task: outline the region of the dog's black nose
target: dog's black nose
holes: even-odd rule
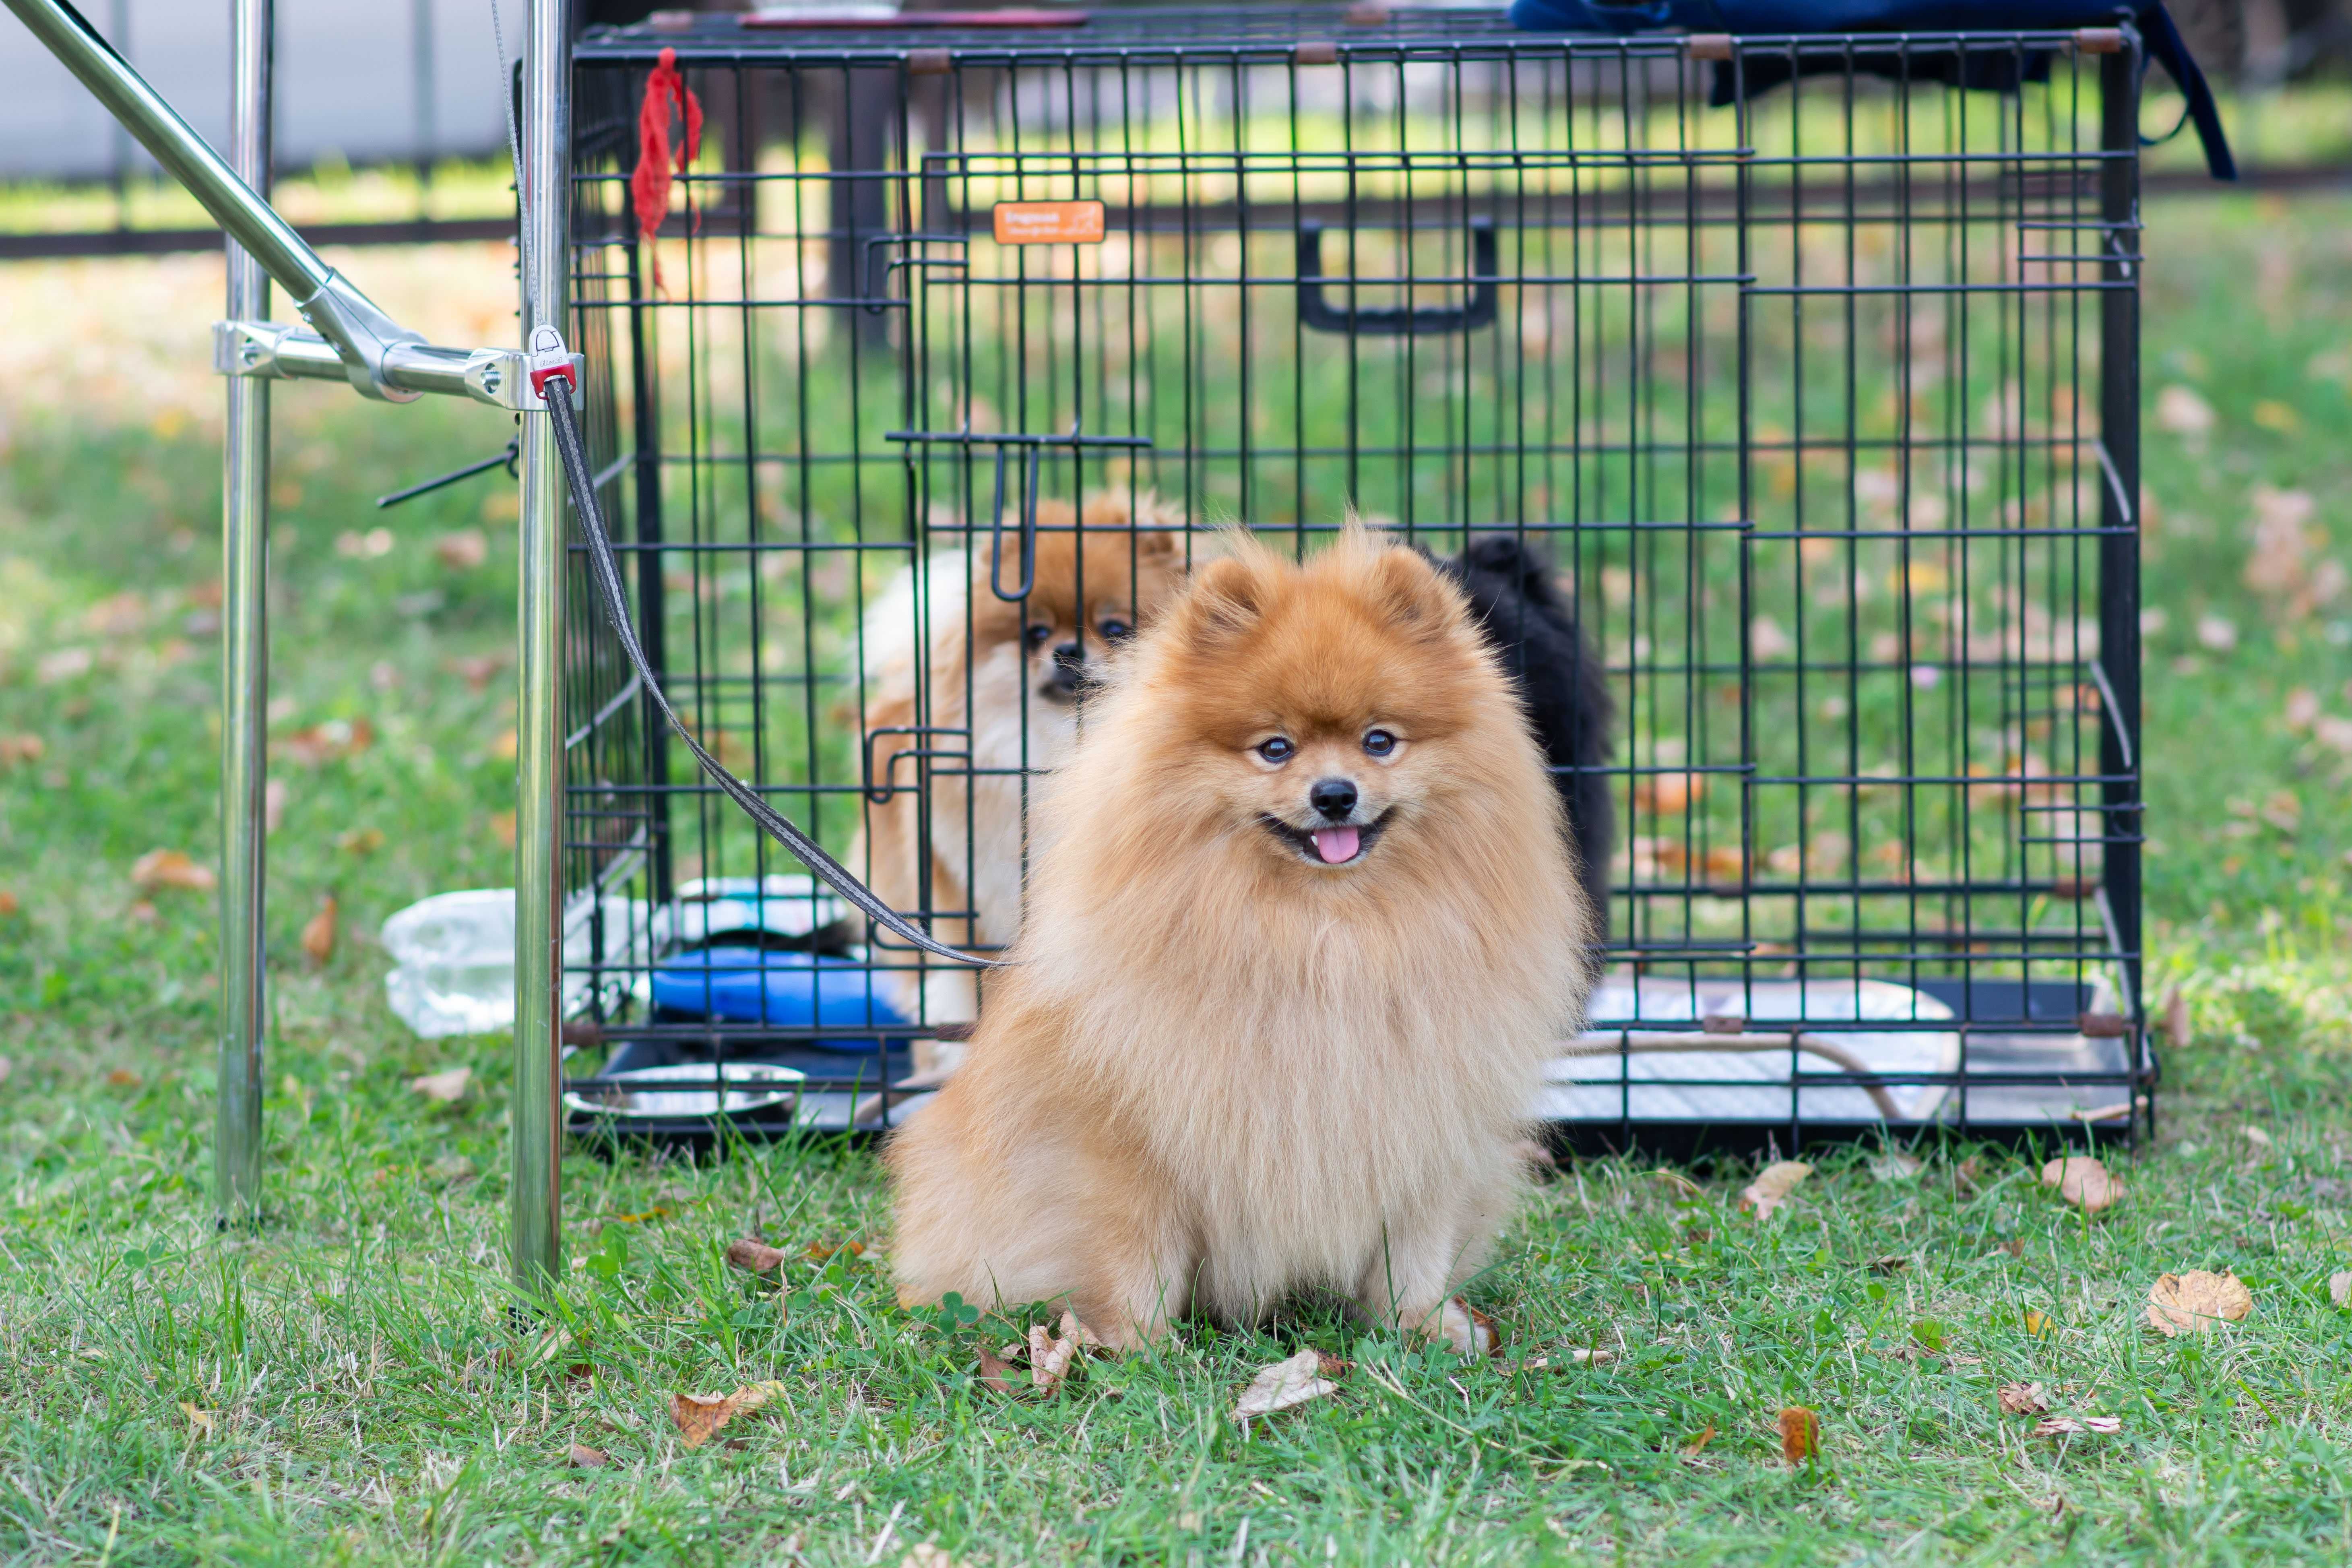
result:
[[[1310,804],[1324,816],[1334,821],[1342,820],[1353,812],[1358,797],[1357,788],[1351,781],[1342,778],[1331,777],[1319,780],[1312,785],[1309,795]]]
[[[1082,650],[1076,642],[1068,642],[1053,648],[1050,671],[1045,684],[1047,689],[1066,694],[1075,693],[1089,682]]]

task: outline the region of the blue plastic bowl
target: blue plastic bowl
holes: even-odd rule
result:
[[[667,960],[655,968],[652,977],[653,1002],[661,1010],[716,1020],[782,1027],[827,1026],[877,1030],[907,1029],[912,1025],[880,994],[867,968],[853,961],[803,952],[769,951],[747,947],[713,947]],[[817,1037],[804,1043],[814,1049],[870,1055],[878,1047],[872,1038]],[[882,1042],[886,1048],[904,1043],[892,1038]]]

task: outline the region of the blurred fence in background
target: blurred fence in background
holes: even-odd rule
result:
[[[277,204],[317,244],[408,243],[508,237],[513,229],[490,0],[277,0]],[[0,258],[213,249],[218,231],[26,32],[0,22]],[[2248,188],[2284,191],[2352,187],[2352,0],[2171,0],[2191,47],[2231,100],[2225,110]],[[225,0],[84,0],[89,19],[209,141],[223,142],[227,123],[228,7]],[[2144,189],[2214,190],[2192,155],[2168,146],[2148,158]],[[574,0],[579,26],[634,22],[653,9],[653,0]],[[751,9],[725,0],[669,0],[684,10]],[[982,0],[909,0],[909,8],[943,9]],[[2170,106],[2159,97],[2148,117],[2158,130]],[[741,158],[741,151],[714,147],[711,156]]]
[[[276,0],[276,165],[288,175],[283,204],[316,243],[493,237],[512,232],[510,182],[502,170],[505,130],[488,0]],[[218,232],[64,68],[13,17],[0,26],[0,257],[125,253],[217,247]],[[91,22],[209,142],[225,145],[229,113],[229,5],[217,0],[81,0]]]

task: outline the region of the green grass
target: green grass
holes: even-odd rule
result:
[[[0,1033],[12,1100],[0,1136],[0,1561],[890,1563],[929,1541],[963,1563],[2306,1562],[2352,1554],[2345,1316],[2328,1305],[2327,1275],[2352,1265],[2352,1112],[2345,1109],[2347,758],[2285,714],[2293,688],[2352,714],[2352,601],[2287,614],[2243,585],[2250,490],[2259,481],[2335,498],[2352,478],[2352,300],[2340,289],[2345,202],[2270,208],[2232,197],[2159,206],[2149,235],[2147,394],[2192,385],[2219,416],[2200,447],[2150,426],[2147,601],[2166,613],[2147,658],[2153,972],[2182,991],[2194,1037],[2168,1056],[2160,1141],[2116,1163],[2130,1196],[2093,1222],[2035,1184],[2032,1153],[1936,1147],[1915,1179],[1879,1181],[1872,1148],[1833,1155],[1771,1223],[1735,1212],[1744,1165],[1702,1167],[1696,1199],[1632,1161],[1587,1161],[1531,1196],[1476,1297],[1513,1335],[1496,1363],[1405,1352],[1311,1313],[1254,1335],[1186,1329],[1158,1356],[1094,1364],[1055,1400],[1006,1399],[975,1384],[976,1353],[1013,1333],[898,1311],[881,1268],[794,1260],[782,1294],[722,1265],[725,1242],[756,1226],[782,1247],[887,1237],[878,1171],[861,1150],[764,1148],[714,1166],[574,1154],[564,1169],[571,1273],[553,1309],[569,1343],[513,1315],[503,1282],[505,1045],[415,1042],[387,1016],[373,926],[424,892],[508,881],[509,672],[476,691],[456,665],[509,647],[512,530],[478,488],[376,518],[364,498],[498,444],[496,419],[456,407],[370,408],[326,387],[280,392],[281,517],[273,562],[278,731],[366,717],[376,741],[348,759],[272,766],[289,789],[271,855],[276,1024],[268,1116],[271,1224],[249,1240],[210,1228],[213,907],[205,895],[131,888],[131,861],[161,846],[214,859],[217,647],[202,628],[215,559],[217,447],[206,432],[107,405],[8,405],[0,466],[0,736],[38,735],[43,754],[0,765]],[[2158,1340],[2138,1320],[2153,1279],[2189,1268],[2235,1268],[2256,1301],[2249,1320],[2199,1343]],[[1242,1438],[1224,1415],[1253,1369],[1306,1343],[1356,1361],[1339,1394]],[[772,1377],[788,1393],[701,1450],[679,1448],[666,1402]],[[2058,1412],[2120,1416],[2119,1436],[2035,1440],[1993,1398],[2006,1381],[2043,1382]],[[1785,1467],[1773,1419],[1790,1403],[1822,1413],[1822,1462]],[[341,900],[345,942],[322,969],[301,958],[296,935],[328,891]],[[478,1086],[446,1109],[410,1093],[410,1076],[466,1063]],[[491,548],[478,569],[436,560],[439,534],[481,527]],[[1581,1371],[1524,1371],[1579,1345],[1616,1353]],[[381,556],[337,548],[381,522],[395,538]],[[2283,790],[2299,805],[2292,835],[2259,814]],[[2198,642],[2202,616],[2234,623],[2234,649]],[[567,1468],[572,1442],[609,1450],[604,1470]]]

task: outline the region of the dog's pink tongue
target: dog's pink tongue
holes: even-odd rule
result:
[[[1313,837],[1319,855],[1325,863],[1337,864],[1347,862],[1354,858],[1360,848],[1360,829],[1354,826],[1315,830]]]

